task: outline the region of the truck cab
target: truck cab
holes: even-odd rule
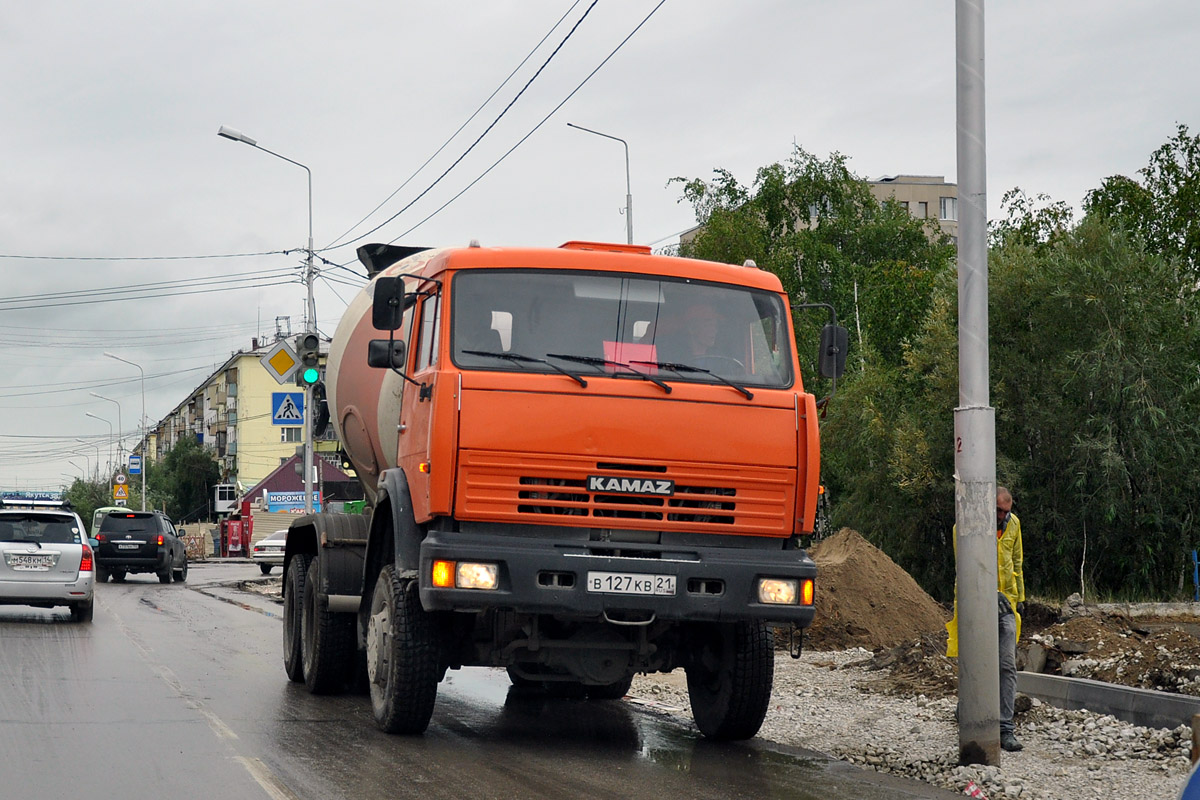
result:
[[[649,248],[573,242],[552,250],[469,248],[417,252],[382,270],[347,311],[331,345],[327,385],[333,421],[372,504],[370,521],[298,520],[288,538],[288,569],[303,566],[307,575],[285,580],[285,607],[302,619],[307,605],[286,592],[307,591],[336,621],[365,664],[377,722],[386,731],[415,732],[427,726],[437,682],[448,668],[503,666],[519,687],[576,686],[596,698],[623,696],[634,673],[685,668],[698,727],[715,738],[747,738],[759,730],[770,694],[774,644],[768,623],[803,629],[812,621],[816,569],[799,543],[816,519],[819,451],[815,397],[804,391],[796,356],[788,300],[776,276],[756,268],[650,255]],[[289,675],[319,684],[320,661],[296,633]],[[347,673],[344,665],[327,670],[326,689]],[[401,643],[397,623],[417,639]]]

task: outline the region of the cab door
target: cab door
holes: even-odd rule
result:
[[[398,465],[404,470],[412,497],[414,515],[418,522],[426,521],[433,513],[446,513],[447,509],[433,508],[441,503],[431,503],[431,472],[436,466],[431,457],[431,442],[434,420],[434,400],[437,387],[442,313],[441,292],[435,289],[421,299],[416,310],[416,329],[410,339],[415,345],[410,351],[408,364],[413,382],[405,381],[398,439]]]

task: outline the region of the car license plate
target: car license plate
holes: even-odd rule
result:
[[[587,591],[594,593],[641,595],[674,596],[676,592],[676,575],[628,573],[594,572],[588,571],[587,576]]]
[[[141,546],[137,544],[122,544],[117,544],[118,550],[133,550],[137,549]]]
[[[47,571],[57,562],[57,556],[52,554],[39,555],[35,554],[6,554],[6,561],[13,570],[22,571]]]

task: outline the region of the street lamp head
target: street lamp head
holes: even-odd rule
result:
[[[253,146],[257,146],[257,142],[239,131],[222,125],[218,131],[218,135],[225,138],[244,143]]]

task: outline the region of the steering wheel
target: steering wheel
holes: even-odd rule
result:
[[[696,366],[716,372],[728,372],[730,364],[735,366],[737,371],[741,373],[745,373],[745,365],[738,359],[728,356],[716,354],[694,356],[690,359]]]

